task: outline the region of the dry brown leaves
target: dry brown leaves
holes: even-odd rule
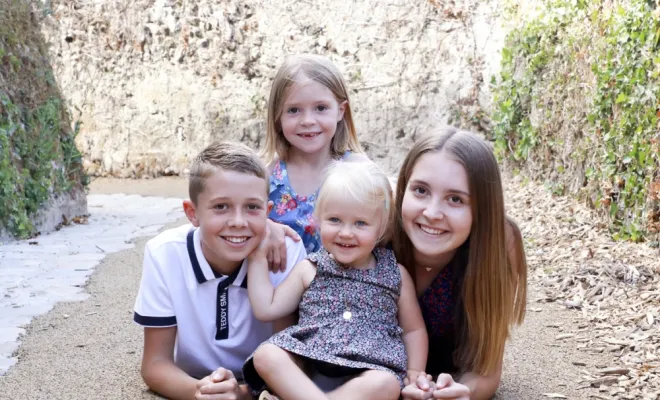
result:
[[[539,183],[525,183],[521,178],[504,175],[508,214],[519,224],[524,236],[530,276],[530,285],[537,285],[542,296],[534,301],[556,302],[582,313],[585,322],[578,325],[575,334],[560,339],[573,341],[578,352],[610,354],[613,362],[605,368],[584,369],[580,381],[580,388],[599,388],[598,395],[589,394],[589,398],[618,399],[655,399],[660,397],[660,359],[658,349],[660,345],[660,251],[647,245],[613,241],[604,225],[594,212],[570,198],[554,196]]]

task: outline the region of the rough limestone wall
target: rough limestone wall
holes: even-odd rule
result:
[[[70,111],[83,123],[77,142],[84,155],[84,166],[90,174],[137,177],[184,173],[191,158],[206,145],[217,139],[237,139],[258,147],[263,141],[265,112],[270,82],[287,54],[307,52],[325,54],[338,64],[349,84],[360,138],[369,155],[389,170],[395,169],[414,138],[433,124],[451,122],[474,127],[488,127],[489,98],[488,82],[499,64],[499,53],[503,40],[496,0],[449,2],[434,0],[370,0],[337,2],[288,0],[276,1],[242,0],[102,0],[90,1],[54,0],[46,2],[53,12],[41,28],[48,39],[55,73],[69,102]]]
[[[75,145],[69,116],[50,65],[46,43],[39,29],[42,11],[38,4],[23,0],[0,0],[0,243],[12,237],[25,238],[50,231],[88,213],[84,186],[87,179],[83,172],[81,155]]]

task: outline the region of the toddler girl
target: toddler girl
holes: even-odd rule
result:
[[[425,367],[428,339],[412,281],[405,268],[398,264],[392,251],[378,246],[389,241],[389,231],[394,219],[391,189],[387,176],[372,163],[336,163],[325,179],[318,195],[315,214],[318,221],[322,249],[297,264],[283,283],[275,290],[269,280],[266,253],[268,244],[263,244],[250,256],[248,292],[253,311],[258,320],[269,321],[288,315],[299,309],[299,323],[275,335],[257,349],[244,365],[244,378],[254,394],[258,393],[267,386],[284,399],[397,399],[406,376],[413,382]],[[323,393],[303,372],[302,366],[311,366],[323,375],[348,379],[343,385],[328,394]],[[274,398],[264,391],[261,398]]]

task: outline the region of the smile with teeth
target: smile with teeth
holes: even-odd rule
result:
[[[312,132],[308,133],[301,133],[297,135],[300,136],[304,138],[312,138],[317,136],[320,135],[320,132]]]
[[[344,248],[352,248],[357,246],[355,245],[349,244],[335,243],[337,246]]]
[[[232,243],[239,244],[244,242],[249,239],[249,237],[243,236],[222,236],[223,239]]]
[[[418,225],[422,231],[428,234],[435,235],[440,235],[446,232],[446,231],[438,229],[433,228],[419,224]]]

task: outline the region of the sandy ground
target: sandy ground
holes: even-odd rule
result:
[[[136,240],[136,248],[109,255],[99,265],[86,286],[91,298],[82,302],[60,303],[49,313],[35,319],[28,328],[17,354],[19,362],[0,378],[0,399],[125,399],[154,398],[142,382],[139,374],[142,340],[142,329],[132,323],[132,307],[139,283],[143,250],[147,238]],[[548,394],[561,394],[571,399],[587,399],[592,392],[576,388],[581,369],[607,365],[606,356],[577,352],[574,344],[555,339],[558,334],[573,332],[579,328],[580,315],[554,304],[536,303],[536,299],[541,297],[537,288],[531,284],[529,299],[529,313],[524,325],[514,333],[514,337],[507,348],[504,373],[497,399],[541,399],[552,398]],[[118,192],[165,196],[185,196],[186,186],[183,180],[174,178],[141,181],[97,180],[91,184],[91,193],[114,193]],[[182,219],[170,227],[186,222]],[[585,363],[577,367],[574,362]]]

